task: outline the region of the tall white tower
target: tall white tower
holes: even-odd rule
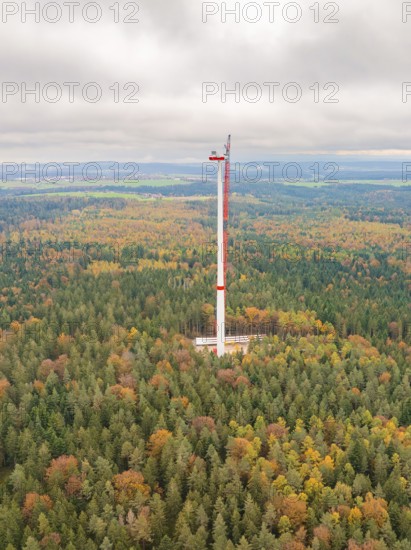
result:
[[[216,320],[217,344],[217,356],[222,357],[225,352],[226,329],[225,322],[226,273],[227,253],[227,247],[228,243],[227,234],[228,210],[229,178],[230,167],[229,163],[230,159],[230,137],[229,137],[225,155],[219,155],[214,150],[208,160],[218,162],[217,179],[218,201],[217,244],[218,242],[217,260],[217,297]],[[223,186],[223,180],[222,163],[225,162],[225,177]]]

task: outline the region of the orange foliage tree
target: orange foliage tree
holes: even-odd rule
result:
[[[34,508],[38,505],[43,511],[47,511],[51,509],[53,505],[51,498],[47,495],[41,495],[35,492],[31,492],[26,494],[22,510],[23,514],[26,518],[30,518],[33,512]]]
[[[292,496],[290,495],[283,500],[281,507],[282,514],[288,517],[294,527],[302,525],[305,521],[307,517],[307,505],[305,501],[300,499],[296,496]]]
[[[149,496],[150,492],[150,487],[144,483],[144,478],[142,474],[133,470],[128,470],[116,475],[113,478],[113,484],[117,502],[126,502],[132,500],[139,494],[145,496]]]
[[[50,465],[46,472],[46,478],[48,482],[54,485],[60,486],[68,481],[70,477],[78,475],[78,461],[74,456],[63,455],[52,460]]]
[[[211,432],[215,430],[215,422],[213,418],[206,416],[201,416],[194,418],[192,422],[192,425],[198,434],[205,428],[206,428]]]
[[[364,518],[369,519],[374,519],[378,526],[380,527],[387,521],[388,517],[387,507],[387,503],[384,499],[380,498],[374,498],[371,493],[367,493],[366,499],[361,508]]]
[[[164,429],[160,429],[150,436],[148,444],[148,448],[150,456],[155,457],[160,456],[164,446],[172,435],[170,431]]]
[[[2,398],[5,394],[10,385],[9,381],[6,379],[1,379],[0,382],[0,398]]]
[[[110,386],[109,391],[119,399],[128,399],[134,402],[138,401],[137,400],[137,396],[136,393],[134,389],[129,387],[123,387],[122,385],[116,384],[118,385]]]
[[[166,391],[168,390],[169,386],[169,381],[163,375],[159,374],[155,374],[149,381],[150,385],[154,387],[159,390]]]

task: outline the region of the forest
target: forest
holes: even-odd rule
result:
[[[0,210],[0,550],[411,550],[411,196],[409,188],[351,184],[310,189],[294,186],[236,186],[232,197],[227,285],[227,329],[229,334],[261,334],[248,347],[218,359],[213,352],[196,350],[193,338],[214,333],[216,268],[216,200],[195,184],[161,189],[161,196],[148,198],[149,188],[140,188],[141,198],[99,198],[82,194],[1,197]]]

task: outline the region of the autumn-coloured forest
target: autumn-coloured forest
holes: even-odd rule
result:
[[[211,352],[195,350],[193,337],[213,334],[216,271],[215,200],[207,197],[166,196],[150,199],[86,197],[82,195],[2,198],[0,205],[0,550],[51,550],[411,550],[411,209],[409,188],[342,185],[336,190],[264,189],[234,193],[231,206],[227,318],[229,334],[265,334],[260,340],[253,340],[247,352],[239,351],[220,360]]]

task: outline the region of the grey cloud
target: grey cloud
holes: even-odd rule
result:
[[[411,80],[408,58],[411,45],[411,18],[408,26],[401,22],[401,3],[346,0],[340,2],[340,23],[334,25],[314,24],[305,1],[304,19],[298,24],[222,24],[216,17],[206,24],[201,21],[201,2],[197,0],[141,0],[138,25],[113,24],[108,18],[97,24],[0,24],[0,65],[2,81],[35,82],[98,81],[106,92],[98,106],[79,101],[70,106],[65,100],[53,106],[46,103],[21,105],[18,100],[0,103],[0,147],[5,160],[25,161],[99,158],[168,160],[178,158],[202,158],[231,131],[237,143],[236,154],[242,159],[298,151],[315,151],[411,149],[409,122],[411,104],[401,102],[401,83]],[[271,105],[266,99],[255,105],[230,101],[223,105],[216,96],[204,105],[201,94],[203,81],[227,82],[230,87],[236,82],[298,81],[304,90],[303,99],[296,105],[280,100]],[[108,87],[115,82],[124,82],[136,81],[141,87],[139,104],[114,104]],[[331,80],[340,84],[339,105],[314,104],[308,87],[316,81],[323,85]]]

